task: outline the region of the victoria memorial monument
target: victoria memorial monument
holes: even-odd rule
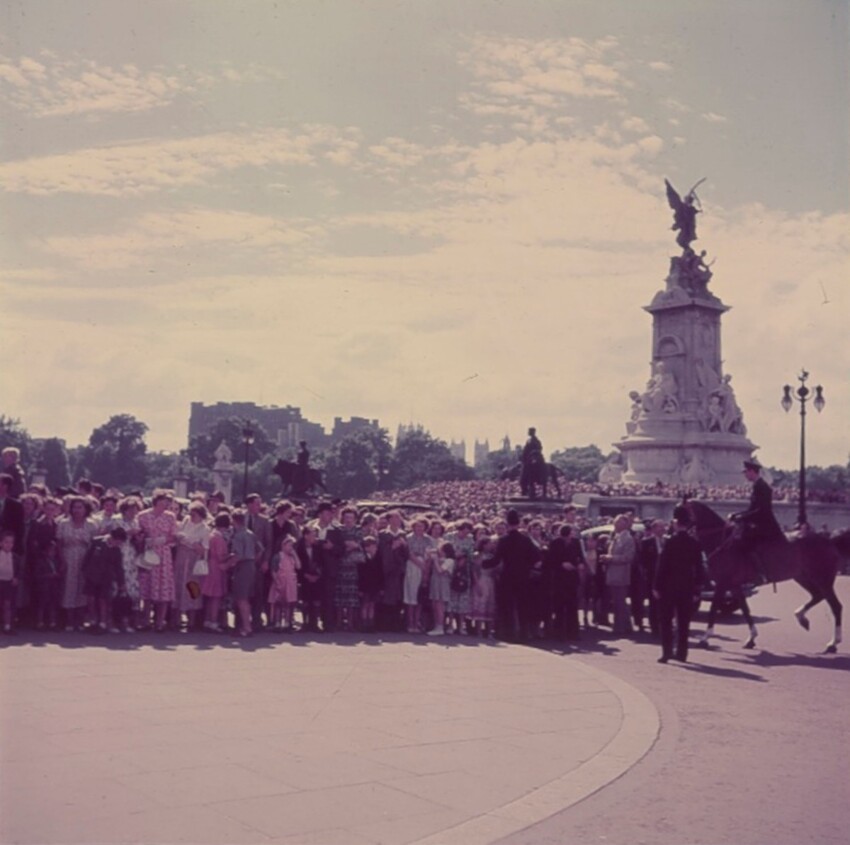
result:
[[[741,409],[736,400],[731,375],[724,373],[721,352],[721,317],[729,308],[707,288],[713,274],[704,251],[698,253],[690,246],[696,238],[696,216],[701,210],[695,186],[682,198],[666,179],[667,198],[674,214],[673,229],[682,254],[671,257],[665,289],[658,291],[646,309],[653,317],[650,379],[643,390],[632,390],[630,418],[626,424],[626,435],[615,444],[620,454],[601,469],[600,480],[668,484],[740,484],[742,461],[751,457],[756,446],[749,440]]]

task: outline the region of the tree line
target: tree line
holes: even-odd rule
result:
[[[20,449],[24,466],[31,470],[38,463],[46,472],[46,483],[51,490],[72,486],[75,480],[84,476],[125,492],[138,490],[147,493],[158,487],[172,487],[177,474],[188,476],[190,489],[213,489],[212,471],[217,447],[223,442],[229,446],[237,470],[248,461],[248,488],[270,499],[279,495],[282,486],[272,470],[279,457],[295,459],[294,449],[279,453],[275,442],[256,420],[249,421],[254,441],[246,448],[242,433],[247,421],[238,417],[219,419],[201,434],[192,437],[187,449],[176,453],[150,452],[145,441],[149,426],[129,414],[117,414],[93,430],[86,444],[67,448],[59,437],[34,441],[19,420],[0,415],[0,448],[14,446]],[[453,455],[445,442],[419,427],[406,430],[393,445],[386,429],[369,427],[355,431],[324,450],[313,450],[310,463],[323,471],[327,488],[335,495],[345,498],[364,498],[379,490],[405,489],[426,482],[497,478],[518,460],[516,451],[501,449],[490,452],[481,466],[473,469]],[[608,456],[595,445],[565,448],[553,452],[550,460],[572,481],[593,483]],[[837,492],[850,487],[850,460],[846,466],[807,467],[807,486],[811,491]],[[799,472],[771,469],[776,483],[796,485]]]

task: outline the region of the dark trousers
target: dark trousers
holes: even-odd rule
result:
[[[263,620],[262,616],[267,604],[267,600],[271,584],[271,572],[263,572],[257,564],[255,575],[254,587],[251,599],[252,627],[255,631],[263,628]]]
[[[555,637],[567,640],[580,640],[579,615],[579,575],[577,571],[566,571],[557,578],[553,587],[552,600],[552,632]]]
[[[325,572],[320,582],[321,586],[321,610],[322,626],[324,631],[329,632],[335,630],[336,620],[336,612],[335,599],[337,579],[337,574]]]
[[[528,639],[531,619],[529,589],[527,580],[513,579],[504,579],[501,593],[503,616],[505,627],[504,635],[507,640],[524,642]]]
[[[659,606],[660,624],[662,647],[662,656],[669,658],[675,656],[677,660],[686,661],[688,653],[688,644],[693,601],[691,593],[678,595],[662,596]],[[674,655],[673,631],[672,627],[674,616],[677,624],[677,631],[676,646]]]

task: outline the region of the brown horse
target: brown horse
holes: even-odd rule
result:
[[[739,591],[742,585],[756,581],[761,573],[772,583],[794,580],[810,594],[812,598],[795,611],[796,620],[807,631],[810,627],[806,612],[825,599],[831,609],[835,623],[833,639],[826,645],[826,653],[835,653],[842,637],[842,606],[836,594],[834,584],[839,568],[840,556],[835,544],[828,538],[814,533],[797,539],[780,538],[757,545],[754,550],[761,563],[761,572],[757,572],[752,557],[742,550],[727,522],[703,502],[689,501],[687,505],[693,515],[697,537],[708,559],[709,572],[719,591]],[[751,637],[747,645],[752,648],[755,643],[755,628],[751,625]],[[710,636],[711,624],[706,634]]]
[[[559,479],[563,476],[563,472],[555,465],[551,463],[541,461],[530,466],[528,474],[523,478],[523,466],[521,461],[506,469],[501,469],[500,480],[521,480],[521,494],[533,500],[537,498],[537,486],[542,487],[542,499],[548,499],[548,484],[552,484],[556,496],[559,500],[562,495]]]

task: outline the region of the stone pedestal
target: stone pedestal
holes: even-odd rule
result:
[[[631,391],[632,411],[626,436],[616,443],[622,458],[622,480],[626,482],[680,484],[740,484],[742,461],[751,457],[755,447],[747,437],[742,414],[735,398],[730,376],[722,374],[720,317],[729,309],[703,285],[685,284],[678,259],[672,259],[666,290],[658,292],[646,310],[653,316],[651,377],[644,391]]]

